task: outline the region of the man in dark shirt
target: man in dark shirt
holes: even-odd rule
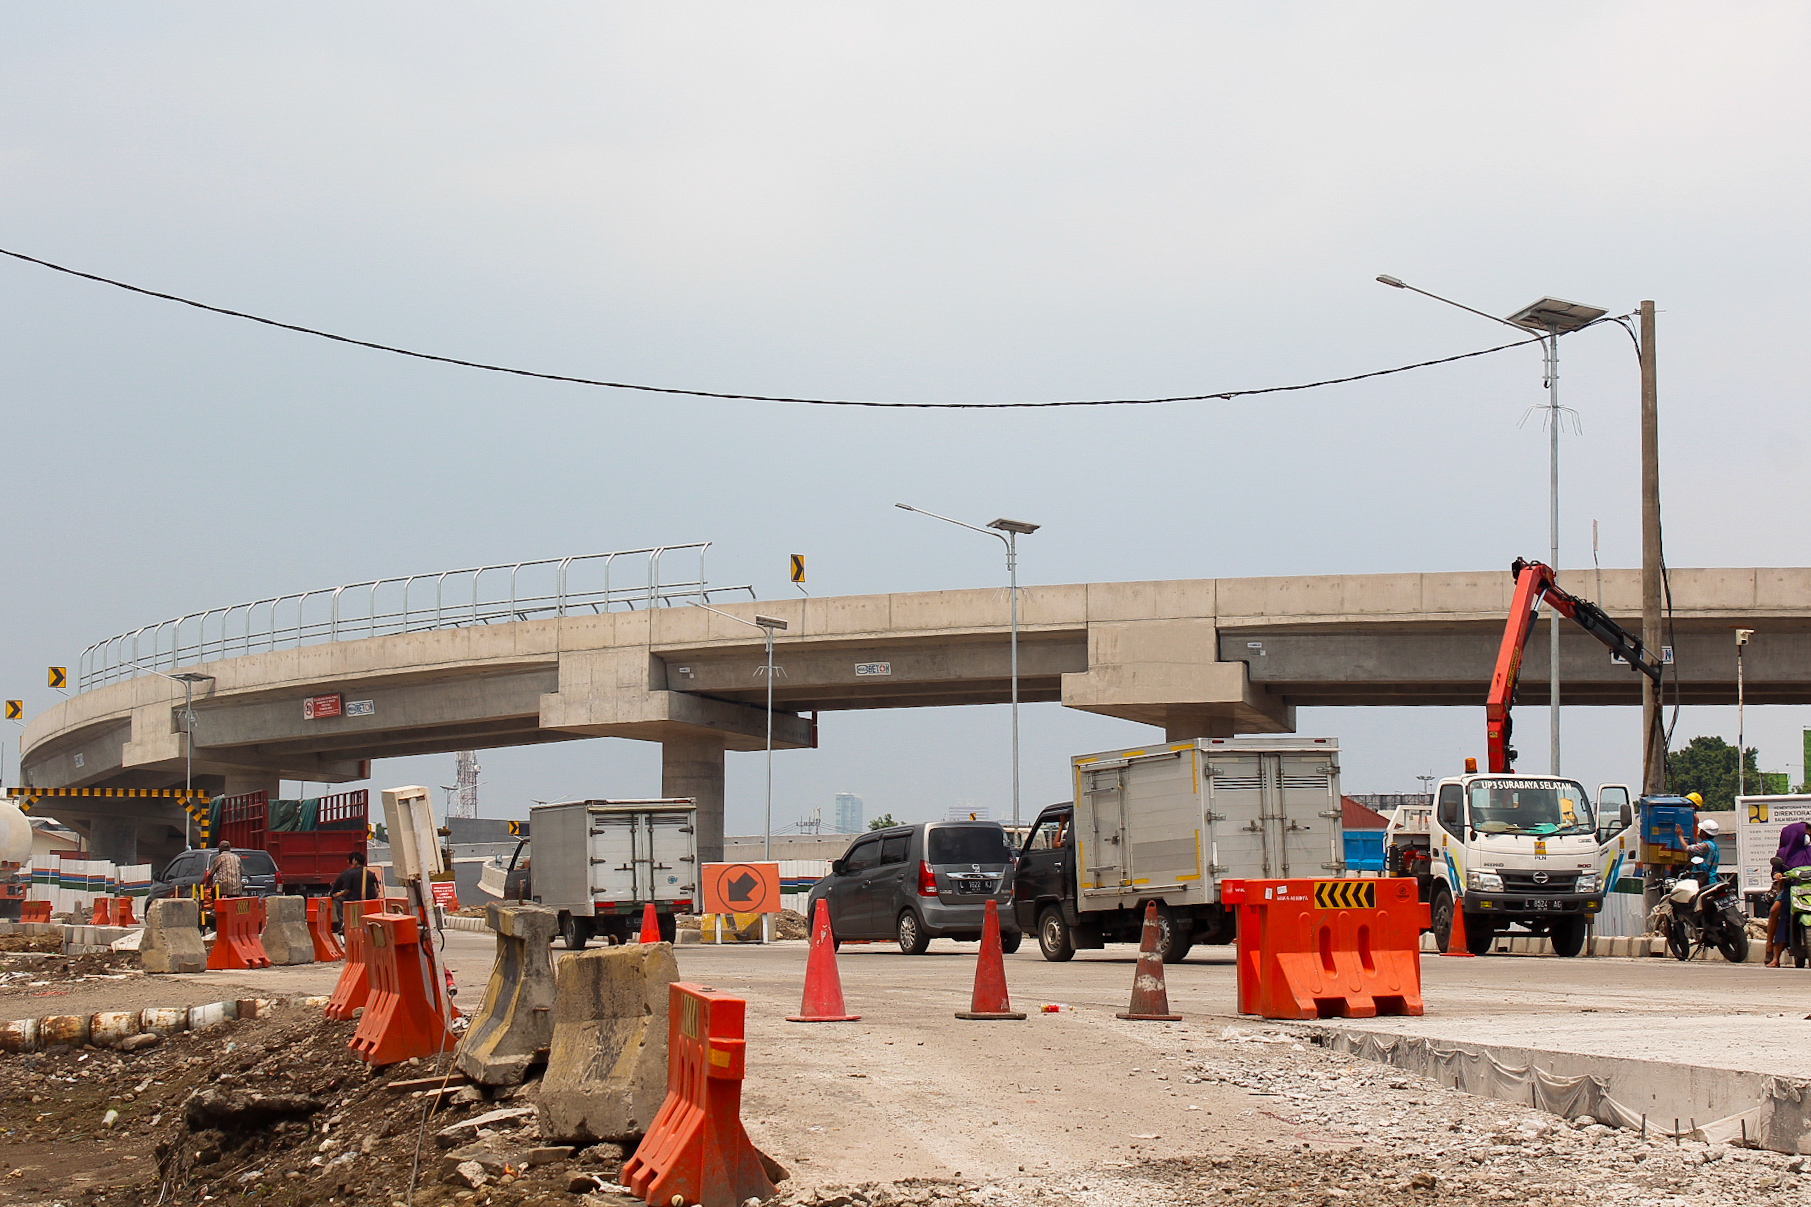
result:
[[[380,890],[377,877],[366,868],[366,857],[363,852],[355,851],[347,854],[348,867],[339,874],[334,883],[330,899],[334,902],[334,921],[336,930],[340,929],[344,912],[340,907],[341,903],[348,901],[374,900],[379,898]]]

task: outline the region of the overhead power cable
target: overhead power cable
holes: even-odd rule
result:
[[[715,399],[823,406],[899,409],[940,409],[985,410],[1158,405],[1185,402],[1221,400],[1300,391],[1373,379],[1480,357],[1539,342],[1544,336],[1536,335],[1526,339],[1426,361],[1345,376],[1287,385],[1154,397],[991,403],[882,401],[767,395],[621,382],[519,368],[423,352],[351,337],[222,307],[85,272],[2,247],[0,254],[74,277],[217,314],[345,344],[425,361],[548,381],[641,392]]]

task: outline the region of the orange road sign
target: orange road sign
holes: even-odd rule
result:
[[[710,914],[778,913],[781,909],[780,877],[777,862],[759,863],[713,863],[703,865],[703,912]]]
[[[23,706],[22,700],[5,700],[5,720],[22,720]]]
[[[52,666],[47,668],[47,679],[49,688],[58,689],[66,688],[67,676],[67,667]]]

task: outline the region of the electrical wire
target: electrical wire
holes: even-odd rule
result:
[[[1,247],[1,255],[74,277],[217,314],[345,344],[420,360],[549,381],[638,392],[726,400],[821,406],[896,409],[991,410],[1155,405],[1240,398],[1301,391],[1373,379],[1466,360],[1541,342],[1545,335],[1431,360],[1340,377],[1286,385],[1156,397],[986,403],[883,401],[766,395],[630,383],[518,368],[423,352],[333,333],[214,305],[79,270]]]

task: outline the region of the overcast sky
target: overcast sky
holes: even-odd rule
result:
[[[936,5],[28,4],[0,3],[0,246],[213,303],[444,354],[605,378],[759,393],[981,402],[1206,392],[1343,375],[1503,343],[1502,328],[1372,280],[1387,272],[1498,314],[1551,294],[1621,311],[1659,302],[1664,504],[1671,565],[1811,565],[1805,416],[1811,11],[1799,4]],[[1046,526],[1021,544],[1028,583],[1492,568],[1547,550],[1546,435],[1525,410],[1544,401],[1537,352],[1524,349],[1366,384],[1231,403],[1009,413],[852,411],[616,393],[407,361],[197,312],[0,261],[0,436],[6,454],[3,694],[48,706],[42,671],[110,633],[199,608],[372,577],[671,542],[713,540],[711,578],[784,596],[787,553],[808,553],[815,595],[993,585],[1003,575],[996,543],[891,508],[900,499],[982,523],[1004,513]],[[903,820],[1007,803],[1004,709],[829,714],[820,750],[778,755],[779,822],[852,790]],[[1583,427],[1563,440],[1563,568],[1589,564],[1595,519],[1606,567],[1638,564],[1637,372],[1628,337],[1608,326],[1566,341],[1561,390]],[[1483,749],[1482,709],[1301,711],[1301,729],[1342,738],[1348,791],[1401,791]],[[530,798],[657,792],[658,749],[622,740],[485,753],[484,812],[520,816]],[[1149,729],[1043,705],[1025,711],[1026,802],[1067,795],[1067,755],[1145,740]],[[1568,710],[1568,771],[1590,782],[1636,775],[1633,710]],[[1764,767],[1792,770],[1811,708],[1750,709]],[[761,755],[730,755],[730,830],[759,829]],[[452,756],[379,764],[377,784],[452,782]],[[1733,710],[1688,710],[1677,736],[1734,731]]]

